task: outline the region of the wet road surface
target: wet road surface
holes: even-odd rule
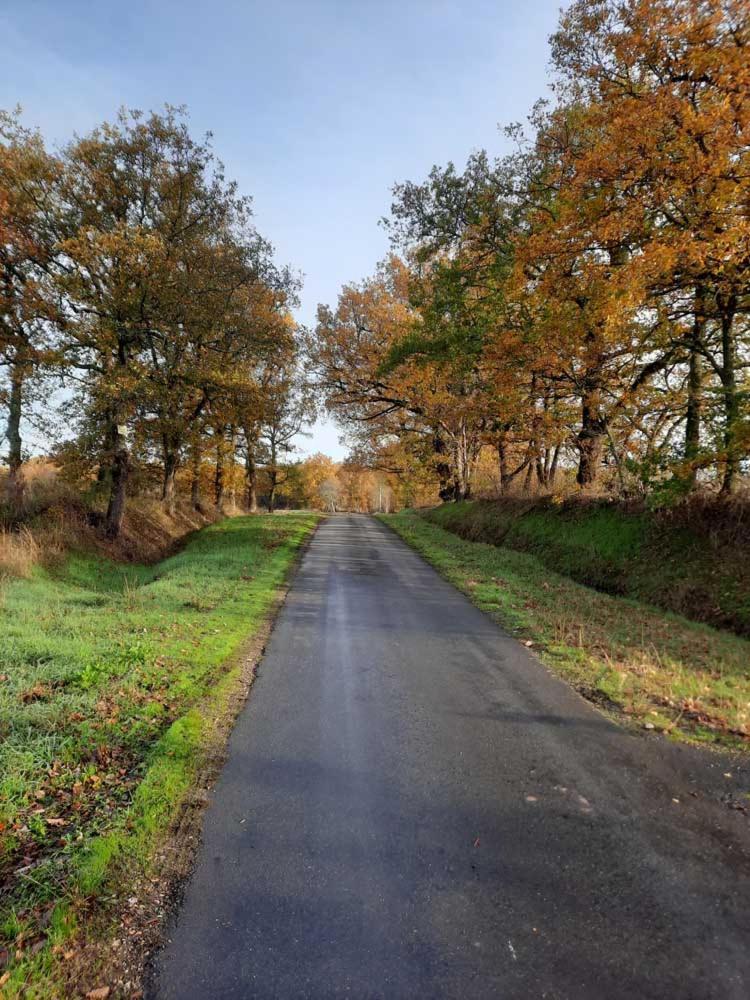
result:
[[[750,891],[747,818],[722,802],[724,772],[737,761],[621,731],[593,709],[442,579],[386,527],[366,516],[336,515],[322,523],[308,549],[271,637],[252,692],[231,739],[228,761],[212,793],[197,863],[156,964],[151,996],[166,1000],[253,998],[630,998],[743,998],[750,996]]]

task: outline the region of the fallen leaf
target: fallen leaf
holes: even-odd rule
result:
[[[32,687],[24,691],[19,695],[20,699],[23,703],[30,703],[41,700],[45,700],[51,695],[51,688],[47,685],[41,683],[37,683]]]
[[[110,986],[104,986],[90,991],[86,994],[87,1000],[106,1000],[110,993]]]

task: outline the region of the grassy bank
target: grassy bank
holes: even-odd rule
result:
[[[209,504],[199,510],[190,502],[177,501],[171,513],[167,513],[162,502],[154,497],[136,496],[129,499],[123,523],[117,539],[106,539],[101,529],[103,513],[100,500],[82,496],[70,485],[61,480],[54,466],[39,461],[27,464],[24,491],[20,499],[10,500],[0,469],[0,577],[29,577],[36,567],[51,568],[72,550],[89,552],[115,562],[149,564],[162,560],[179,548],[188,535],[221,519],[224,515]]]
[[[480,542],[468,541],[411,511],[382,518],[476,604],[531,647],[554,669],[589,699],[639,724],[682,738],[748,749],[750,744],[750,641],[632,600],[604,594],[554,572],[533,555]]]
[[[529,500],[514,499],[447,504],[426,513],[427,519],[469,540],[485,542],[536,555],[547,567],[597,589],[651,603],[678,614],[750,637],[750,511],[738,505],[699,498],[669,510],[651,511],[600,501],[556,503],[552,500]]]
[[[0,980],[5,996],[57,996],[55,977],[64,973],[61,964],[73,957],[66,943],[74,938],[81,913],[113,891],[113,882],[125,872],[144,871],[201,764],[212,700],[224,700],[237,668],[230,662],[245,640],[263,624],[299,546],[317,521],[315,514],[231,518],[198,532],[180,553],[154,566],[123,565],[92,555],[76,555],[50,568],[36,567],[28,579],[5,580],[0,588],[1,662],[0,671]]]

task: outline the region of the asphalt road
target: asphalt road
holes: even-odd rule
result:
[[[322,523],[304,558],[268,646],[258,677],[231,739],[229,760],[212,793],[197,865],[157,962],[152,996],[165,1000],[228,1000],[232,998],[629,998],[750,998],[750,865],[747,817],[723,799],[748,777],[735,760],[624,732],[605,719],[474,607],[381,524],[365,516],[341,515]]]

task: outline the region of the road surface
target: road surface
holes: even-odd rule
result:
[[[323,522],[308,549],[276,625],[247,704],[231,738],[229,759],[211,796],[198,863],[156,963],[151,996],[164,1000],[226,1000],[254,998],[629,998],[748,998],[750,994],[750,891],[747,818],[721,801],[723,793],[738,780],[737,761],[624,732],[605,719],[443,580],[385,526],[366,516],[338,515]]]

